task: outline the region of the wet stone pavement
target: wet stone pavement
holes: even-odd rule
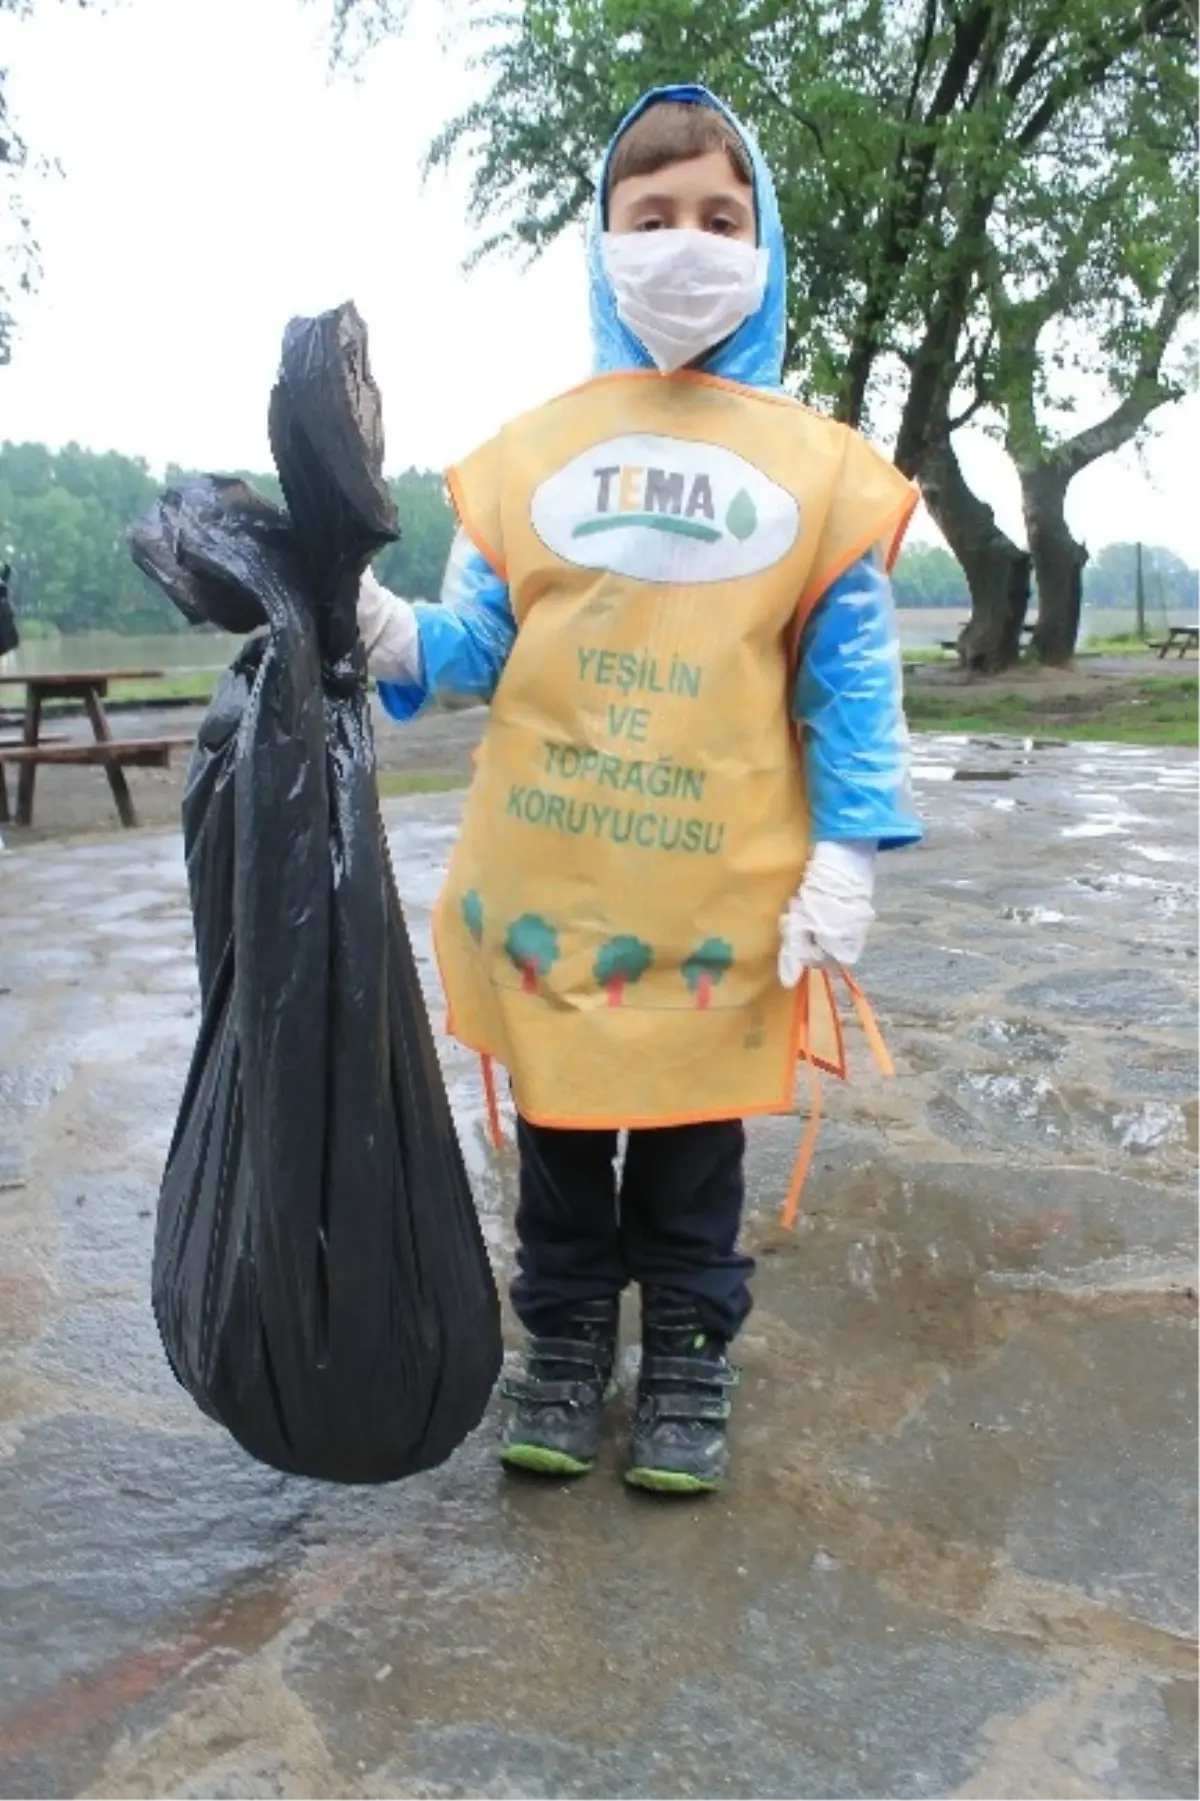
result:
[[[856,1043],[859,1083],[834,1093],[798,1232],[776,1226],[799,1127],[775,1121],[753,1131],[748,1242],[760,1257],[756,1310],[741,1345],[734,1480],[707,1505],[665,1505],[624,1492],[617,1478],[633,1355],[601,1469],[579,1487],[508,1483],[493,1465],[490,1422],[440,1471],[386,1491],[346,1492],[286,1479],[249,1461],[177,1391],[159,1350],[146,1296],[156,1188],[197,1020],[181,852],[171,836],[41,846],[0,859],[0,1787],[3,1796],[1184,1796],[1196,1794],[1195,1596],[1196,760],[1180,752],[922,741],[918,757],[930,846],[886,866],[878,937],[862,972],[900,1067],[894,1083],[876,1079]],[[456,827],[458,796],[390,805],[395,858],[427,975],[427,913]],[[510,1256],[514,1166],[488,1150],[473,1062],[446,1045],[446,1067],[498,1271]]]

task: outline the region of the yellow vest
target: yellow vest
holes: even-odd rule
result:
[[[509,1070],[519,1111],[533,1123],[564,1127],[647,1127],[791,1111],[798,1057],[844,1076],[842,1035],[827,977],[787,993],[776,978],[780,916],[800,883],[810,849],[809,815],[790,702],[798,635],[810,610],[839,574],[873,548],[892,560],[917,499],[915,487],[852,431],[788,399],[704,376],[637,373],[599,378],[515,421],[448,475],[464,529],[507,583],[519,633],[496,693],[434,927],[452,1034]]]

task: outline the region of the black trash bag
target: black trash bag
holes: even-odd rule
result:
[[[361,320],[350,307],[289,327],[269,421],[288,513],[241,484],[211,477],[170,492],[132,534],[134,555],[189,615],[269,628],[247,642],[222,681],[200,731],[184,797],[184,831],[203,1009],[202,1024],[160,1195],[153,1267],[153,1306],[172,1370],[194,1399],[254,1456],[288,1472],[342,1482],[388,1482],[442,1462],[479,1422],[501,1364],[498,1303],[379,822],[364,657],[354,615],[359,576],[373,554],[396,535],[394,510],[381,476],[382,437]]]

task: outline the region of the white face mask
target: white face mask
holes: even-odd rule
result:
[[[767,250],[694,228],[603,235],[602,251],[605,270],[612,285],[619,317],[640,341],[663,373],[680,369],[732,334],[762,304],[770,262]]]

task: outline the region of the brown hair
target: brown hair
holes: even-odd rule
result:
[[[609,165],[605,198],[606,205],[617,185],[626,179],[654,174],[667,166],[724,150],[736,178],[745,186],[754,187],[753,167],[747,147],[734,127],[716,109],[698,102],[656,101],[640,114],[617,141]]]

